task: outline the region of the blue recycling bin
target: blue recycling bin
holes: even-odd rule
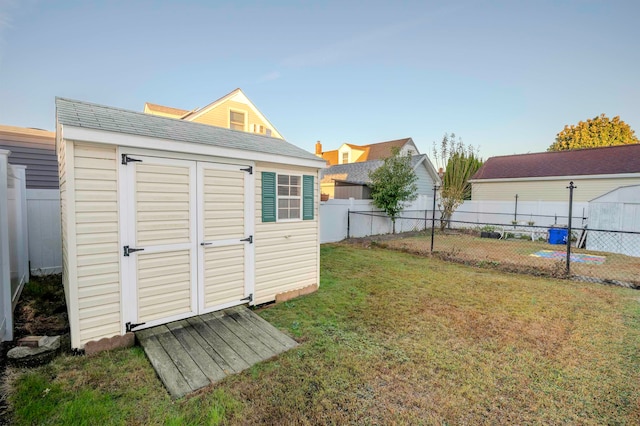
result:
[[[550,228],[548,230],[549,236],[548,240],[549,244],[567,244],[568,228]]]

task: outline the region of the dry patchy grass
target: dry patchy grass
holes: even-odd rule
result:
[[[295,337],[302,344],[297,348],[181,400],[171,402],[139,348],[117,351],[92,358],[63,356],[47,367],[17,374],[12,395],[15,423],[63,423],[74,420],[90,424],[99,419],[102,424],[589,424],[640,424],[638,397],[640,393],[640,308],[638,293],[633,290],[504,273],[459,265],[390,250],[339,245],[322,246],[322,283],[318,293],[260,310],[260,315]]]
[[[565,272],[565,260],[556,260],[532,256],[532,254],[541,250],[566,251],[565,245],[551,245],[543,241],[532,241],[526,238],[503,240],[480,238],[474,233],[446,232],[437,234],[434,240],[434,255],[444,259],[479,266],[495,268],[500,270],[558,277],[562,277]],[[571,263],[571,274],[575,276],[590,277],[606,281],[620,281],[640,286],[640,258],[620,254],[589,251],[582,249],[572,248],[572,254],[591,254],[605,257],[606,261],[602,264]],[[423,233],[414,233],[406,237],[401,235],[379,241],[380,245],[389,248],[424,255],[430,255],[431,235]],[[377,237],[371,237],[365,241],[377,241]]]

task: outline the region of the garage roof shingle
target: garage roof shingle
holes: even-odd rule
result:
[[[540,177],[569,176],[598,175],[635,173],[640,173],[640,144],[625,145],[565,151],[536,153],[505,156],[490,157],[472,178],[474,180]]]

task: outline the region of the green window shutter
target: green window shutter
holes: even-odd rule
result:
[[[314,220],[314,209],[315,205],[314,198],[314,176],[304,175],[303,178],[303,220]]]
[[[276,222],[276,173],[272,172],[262,172],[262,222]]]

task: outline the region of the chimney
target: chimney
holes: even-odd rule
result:
[[[320,141],[317,141],[315,145],[315,155],[321,157],[322,155],[322,145]]]

